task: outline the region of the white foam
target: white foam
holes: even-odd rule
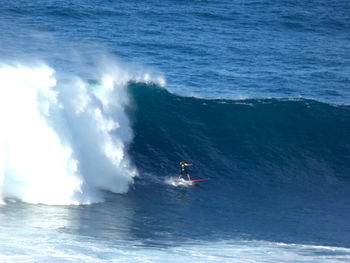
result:
[[[130,162],[126,152],[127,145],[131,142],[133,135],[130,123],[124,109],[129,102],[125,86],[131,80],[129,75],[116,66],[108,72],[101,72],[98,78],[100,84],[92,86],[85,81],[77,77],[71,77],[63,82],[58,79],[53,69],[46,65],[41,65],[32,67],[23,65],[6,65],[0,66],[0,121],[1,125],[0,134],[0,202],[7,198],[12,198],[32,203],[59,204],[74,204],[95,202],[102,199],[99,191],[106,190],[118,193],[125,193],[137,172]]]
[[[165,180],[165,183],[171,185],[175,187],[189,187],[193,186],[193,183],[189,181],[182,179],[184,178],[179,179],[176,177],[170,177]]]
[[[41,242],[35,241],[36,246],[30,245],[30,240],[22,237],[20,242],[12,241],[10,236],[2,238],[7,241],[4,252],[0,253],[0,261],[6,262],[8,261],[15,262],[89,262],[163,262],[196,262],[200,263],[219,262],[259,263],[282,262],[290,263],[299,262],[315,262],[319,263],[340,262],[349,262],[350,256],[350,250],[345,248],[299,245],[287,245],[281,246],[277,243],[261,241],[219,241],[215,242],[203,241],[194,241],[190,243],[187,242],[165,248],[153,246],[148,247],[141,244],[128,241],[121,243],[116,243],[91,239],[75,239],[65,234],[57,235],[57,242]],[[16,254],[10,251],[16,250]]]

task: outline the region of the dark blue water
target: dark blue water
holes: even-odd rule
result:
[[[273,99],[234,101],[230,100],[208,100],[175,96],[160,87],[131,84],[130,89],[137,110],[133,110],[135,138],[130,148],[130,153],[139,169],[149,175],[136,181],[135,188],[130,194],[140,197],[146,196],[151,199],[152,207],[163,203],[170,208],[177,205],[169,201],[182,194],[185,200],[190,199],[194,207],[191,213],[170,210],[164,221],[166,225],[179,215],[185,226],[195,222],[191,229],[194,236],[199,235],[209,238],[246,235],[253,239],[276,240],[280,242],[325,242],[328,246],[333,242],[348,247],[349,233],[344,231],[348,226],[349,208],[348,192],[350,185],[350,153],[350,137],[347,133],[350,129],[350,108],[346,106],[334,106],[310,100],[281,100]],[[158,182],[160,178],[177,174],[178,170],[178,162],[183,159],[195,163],[192,172],[194,177],[211,178],[210,182],[204,182],[195,189],[181,193],[171,187],[165,188]],[[174,228],[174,235],[179,235]]]
[[[126,88],[131,103],[125,109],[131,124],[134,140],[126,145],[126,153],[139,173],[127,193],[119,194],[104,192],[105,202],[89,205],[54,207],[9,202],[0,208],[0,229],[4,237],[0,241],[0,263],[15,255],[21,255],[26,259],[56,260],[69,259],[75,263],[69,249],[85,262],[118,262],[126,258],[133,262],[161,262],[174,255],[179,256],[179,261],[210,262],[234,261],[243,262],[299,262],[306,260],[313,262],[345,262],[349,259],[350,237],[350,134],[350,2],[345,0],[283,1],[256,0],[222,1],[185,1],[179,0],[151,1],[68,1],[36,0],[3,2],[0,8],[0,64],[34,66],[41,62],[54,68],[59,79],[76,76],[93,85],[98,85],[97,72],[104,71],[106,62],[117,61],[119,67],[131,74],[150,73],[150,81],[128,76]],[[194,163],[190,170],[192,178],[211,178],[191,188],[175,187],[166,181],[178,175],[181,159]],[[37,251],[14,245],[17,241],[26,244],[32,241],[41,249]],[[44,248],[51,245],[66,256],[51,256]],[[203,258],[195,254],[204,247],[210,250]],[[161,78],[166,78],[166,88],[154,83]],[[183,244],[188,244],[191,255],[181,250]],[[39,237],[34,233],[37,227],[44,232]],[[245,248],[256,253],[244,255]],[[49,237],[59,240],[53,246]],[[128,257],[134,253],[146,258]],[[16,232],[14,239],[5,233]],[[331,251],[325,246],[339,247]],[[163,253],[155,259],[153,253]],[[7,247],[2,253],[1,244]]]
[[[183,94],[193,94],[206,97],[244,98],[289,97],[305,97],[333,103],[349,103],[349,72],[350,56],[348,50],[349,45],[350,15],[350,7],[348,1],[253,1],[146,1],[46,1],[17,1],[4,4],[1,9],[1,29],[2,33],[1,56],[33,59],[33,52],[35,58],[42,57],[54,64],[58,64],[67,71],[78,60],[90,60],[86,57],[107,51],[130,63],[142,64],[163,72],[167,76],[170,89]]]

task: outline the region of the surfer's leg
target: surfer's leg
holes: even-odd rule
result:
[[[190,175],[187,173],[188,180],[191,181]]]

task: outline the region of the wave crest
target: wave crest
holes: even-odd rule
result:
[[[102,74],[97,81],[86,81],[77,77],[70,77],[63,80],[57,78],[55,70],[45,64],[33,67],[24,65],[2,65],[0,69],[0,119],[2,126],[0,133],[0,200],[11,198],[32,203],[57,204],[72,204],[89,203],[103,200],[102,191],[111,191],[115,193],[125,193],[137,174],[136,168],[132,165],[126,152],[127,147],[133,137],[132,131],[128,117],[124,111],[129,102],[125,87],[129,76],[124,74],[124,79],[120,79],[121,69],[111,70]]]

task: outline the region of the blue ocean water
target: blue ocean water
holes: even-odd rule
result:
[[[350,5],[348,1],[288,1],[249,0],[205,1],[198,0],[132,1],[86,1],[21,0],[2,3],[0,10],[0,120],[2,124],[0,137],[0,262],[348,262],[350,258],[350,164],[350,53]],[[211,178],[193,186],[179,186],[176,179],[182,159],[195,164],[189,168],[192,178]]]

